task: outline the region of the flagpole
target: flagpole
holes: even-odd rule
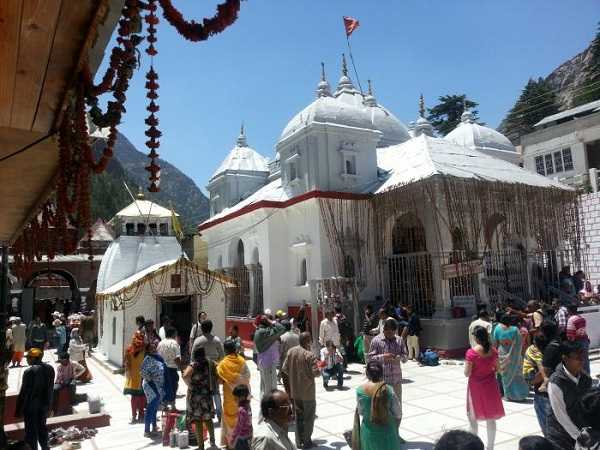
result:
[[[350,42],[349,36],[346,32],[347,47],[348,45],[349,54],[350,58],[356,78],[360,91],[361,95],[365,96],[364,95],[363,91],[357,71],[353,56],[352,50]]]

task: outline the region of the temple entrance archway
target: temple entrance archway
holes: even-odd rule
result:
[[[412,305],[419,314],[427,317],[433,315],[434,303],[434,295],[431,256],[427,249],[426,230],[422,223],[416,215],[409,213],[396,218],[391,231],[391,255],[387,258],[388,268],[388,298],[394,305]]]
[[[49,269],[33,272],[23,286],[23,293],[21,305],[21,314],[24,321],[28,322],[38,315],[43,321],[49,325],[51,321],[51,314],[55,311],[63,312],[67,315],[72,312],[78,312],[81,306],[81,295],[78,284],[75,278],[69,271],[61,269]]]

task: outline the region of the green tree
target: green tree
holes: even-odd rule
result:
[[[501,131],[514,143],[519,143],[522,136],[533,131],[535,124],[545,117],[557,113],[559,109],[555,92],[551,88],[547,81],[540,77],[536,80],[530,79],[522,91],[517,101],[506,117],[501,126]]]
[[[594,39],[591,44],[591,59],[585,70],[585,80],[581,86],[576,90],[576,94],[573,99],[573,106],[577,106],[600,99],[600,22],[598,25],[598,30]]]
[[[433,107],[428,109],[429,114],[427,118],[438,134],[444,136],[456,128],[461,120],[461,116],[466,106],[473,115],[474,120],[478,121],[478,112],[475,108],[479,105],[477,102],[467,99],[465,94],[458,95],[452,94],[442,96],[438,98],[439,103]]]

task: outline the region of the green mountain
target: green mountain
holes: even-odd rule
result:
[[[131,203],[131,198],[125,189],[123,184],[125,180],[134,196],[138,192],[139,186],[143,188],[146,198],[168,208],[172,205],[176,212],[180,214],[182,224],[187,232],[195,233],[196,226],[209,216],[209,203],[207,198],[190,178],[173,165],[162,159],[157,160],[161,170],[161,181],[160,186],[161,192],[151,193],[146,190],[148,173],[144,168],[150,162],[145,154],[139,151],[123,134],[119,133],[113,156],[105,172],[92,178],[92,219],[101,218],[108,221],[121,209]],[[104,144],[101,140],[94,144],[94,150],[99,156]]]

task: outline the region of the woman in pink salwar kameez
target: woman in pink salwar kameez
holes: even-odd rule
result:
[[[468,378],[467,401],[467,412],[472,434],[478,435],[478,421],[487,421],[487,435],[488,441],[487,450],[493,450],[496,431],[496,420],[505,415],[496,376],[498,368],[498,352],[491,346],[490,337],[486,329],[482,327],[476,327],[473,332],[477,344],[474,348],[467,351],[465,359],[465,374]]]

